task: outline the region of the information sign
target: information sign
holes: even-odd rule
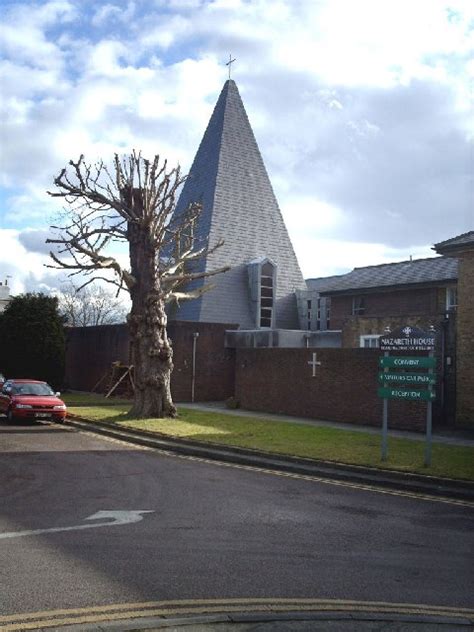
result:
[[[436,397],[435,392],[430,390],[410,389],[405,389],[394,387],[379,387],[378,392],[379,397],[386,399],[420,400],[433,401]]]
[[[434,368],[436,365],[436,359],[433,357],[413,357],[401,356],[395,357],[392,356],[388,357],[383,357],[379,358],[379,366],[386,368],[412,369],[419,368]]]
[[[421,385],[436,385],[436,377],[434,374],[420,373],[405,373],[385,372],[381,372],[379,375],[379,383],[394,382],[408,386]]]
[[[427,333],[417,327],[406,326],[389,333],[380,336],[379,341],[379,346],[382,351],[430,351],[435,348],[435,333],[431,332]]]

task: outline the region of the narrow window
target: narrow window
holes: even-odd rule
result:
[[[273,323],[274,295],[274,266],[268,261],[261,266],[260,289],[260,310],[259,325],[263,328],[271,328]]]
[[[451,288],[446,288],[446,310],[449,311],[455,311],[457,307],[458,303],[457,302],[457,288],[455,287],[449,287]]]
[[[353,298],[352,305],[352,315],[363,315],[365,312],[365,301],[364,297],[363,297],[358,296]]]

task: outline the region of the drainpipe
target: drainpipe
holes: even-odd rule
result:
[[[192,373],[191,396],[191,400],[194,404],[195,398],[195,384],[196,362],[196,351],[197,339],[199,336],[199,332],[193,332],[193,338],[192,361]]]

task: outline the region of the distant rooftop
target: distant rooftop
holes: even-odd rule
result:
[[[346,274],[331,277],[312,279],[307,279],[307,285],[309,289],[318,291],[323,294],[341,293],[356,290],[400,286],[437,283],[445,281],[456,281],[458,277],[458,260],[450,257],[432,257],[434,258],[419,259],[379,265],[357,268]]]
[[[433,249],[441,254],[445,254],[458,252],[465,249],[467,245],[469,249],[474,248],[474,231],[470,231],[450,239],[438,243],[434,245]]]

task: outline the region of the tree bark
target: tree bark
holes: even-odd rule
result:
[[[132,309],[128,318],[130,339],[131,361],[134,367],[135,399],[129,414],[139,418],[156,417],[176,417],[177,412],[172,400],[170,388],[171,375],[173,368],[173,353],[171,341],[167,335],[167,318],[164,301],[161,297],[160,280],[157,267],[158,255],[150,229],[142,223],[128,222],[128,235],[131,271],[137,282],[131,289]]]

